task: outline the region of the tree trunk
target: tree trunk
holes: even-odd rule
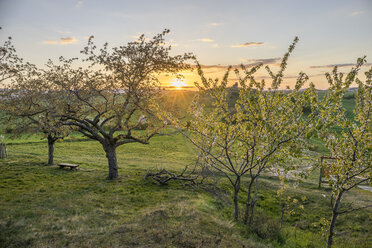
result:
[[[280,228],[282,228],[284,221],[284,219],[285,205],[286,207],[285,203],[282,203],[281,206],[281,213],[280,224]]]
[[[238,196],[240,188],[240,177],[237,177],[236,182],[235,180],[234,191],[234,219],[237,220],[238,220],[239,214],[239,201],[238,203],[239,198]]]
[[[57,139],[53,137],[49,134],[47,138],[48,140],[48,165],[53,165],[54,163],[54,144]]]
[[[336,221],[337,218],[339,214],[338,210],[341,200],[343,192],[341,191],[337,196],[336,201],[333,207],[332,212],[332,217],[329,229],[329,233],[327,245],[328,248],[331,248],[333,241],[334,229]]]
[[[249,224],[252,224],[254,215],[254,211],[257,199],[257,189],[258,181],[258,177],[255,177],[255,189],[254,196],[251,202],[250,206],[251,214],[250,212]]]
[[[249,218],[249,214],[251,206],[251,196],[252,186],[254,182],[255,178],[256,177],[252,177],[252,178],[249,184],[248,189],[246,204],[244,220],[244,224],[247,224]]]
[[[103,147],[106,153],[106,156],[108,160],[109,172],[108,179],[111,180],[118,178],[118,168],[116,154],[116,147],[113,145],[107,145]]]

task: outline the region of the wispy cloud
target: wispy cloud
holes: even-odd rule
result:
[[[65,37],[64,39],[64,37],[60,39],[60,43],[63,44],[72,44],[77,42],[77,39],[73,37]]]
[[[265,43],[263,42],[247,42],[245,43],[233,45],[230,47],[236,48],[240,47],[244,47],[255,46],[262,45]]]
[[[244,66],[249,67],[255,66],[262,63],[262,64],[267,65],[269,64],[274,65],[278,64],[280,62],[281,58],[265,58],[261,59],[255,59],[245,60]],[[223,65],[220,64],[216,65],[201,65],[202,69],[206,69],[208,71],[205,73],[214,73],[220,71],[226,70],[229,66],[230,65]],[[230,66],[234,69],[240,68],[241,64],[236,64]]]
[[[46,44],[58,44],[58,42],[56,41],[50,40],[46,40],[41,43]]]
[[[83,3],[83,1],[78,1],[75,6],[77,8],[78,8],[82,7]]]
[[[218,48],[220,46],[216,43],[212,45],[214,48]]]
[[[67,30],[58,30],[56,31],[59,35],[63,36],[67,36],[71,35],[71,31]]]
[[[228,67],[228,65],[223,65],[217,64],[219,65],[201,65],[202,69],[227,69]]]
[[[364,11],[355,11],[351,13],[350,12],[350,16],[355,16],[360,15],[364,13]]]
[[[221,23],[211,22],[213,23],[209,23],[209,26],[214,27],[220,26],[223,24]]]
[[[51,40],[46,40],[41,43],[45,44],[62,45],[72,44],[77,43],[78,40],[76,38],[72,37],[61,37],[59,41]]]
[[[257,74],[256,76],[255,74],[255,78],[261,80],[261,79],[265,79],[272,80],[272,77],[268,75],[261,74]],[[298,79],[299,77],[299,75],[284,75],[283,78],[286,79]],[[307,74],[308,77],[311,78],[315,77],[324,76],[324,74]],[[228,80],[236,81],[239,79],[235,77],[233,77]]]
[[[335,66],[340,67],[349,67],[357,65],[354,63],[345,63],[343,64],[335,64],[321,65],[317,65],[311,66],[309,67],[315,69],[322,68],[334,68]],[[372,66],[372,63],[367,63],[362,66]]]
[[[200,40],[198,41],[207,42],[212,42],[215,40],[208,38],[202,38],[197,40]]]
[[[280,62],[281,58],[277,57],[278,58],[274,58],[258,59],[250,59],[246,60],[248,64],[245,66],[249,65],[247,66],[252,66],[257,65],[261,63],[265,65],[266,64],[278,64]]]

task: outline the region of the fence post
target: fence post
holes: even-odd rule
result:
[[[4,143],[0,143],[0,159],[6,158],[8,156],[7,151],[6,144]]]
[[[322,188],[321,187],[322,178],[323,170],[323,157],[321,157],[320,160],[320,171],[319,180],[318,189]]]

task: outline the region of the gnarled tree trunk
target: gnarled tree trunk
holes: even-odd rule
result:
[[[54,143],[56,142],[57,138],[53,137],[50,133],[47,138],[48,142],[48,165],[53,165],[54,163]]]
[[[107,156],[108,162],[109,172],[108,179],[111,180],[118,178],[118,168],[116,154],[116,149],[115,145],[107,144],[103,146],[106,153],[106,158]]]

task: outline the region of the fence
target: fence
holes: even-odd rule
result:
[[[326,166],[325,166],[327,162],[324,161],[331,160],[335,160],[338,158],[323,156],[321,156],[320,159],[320,166],[319,181],[318,188],[321,188],[321,184],[323,179],[323,177],[325,177],[329,176],[329,171]]]

